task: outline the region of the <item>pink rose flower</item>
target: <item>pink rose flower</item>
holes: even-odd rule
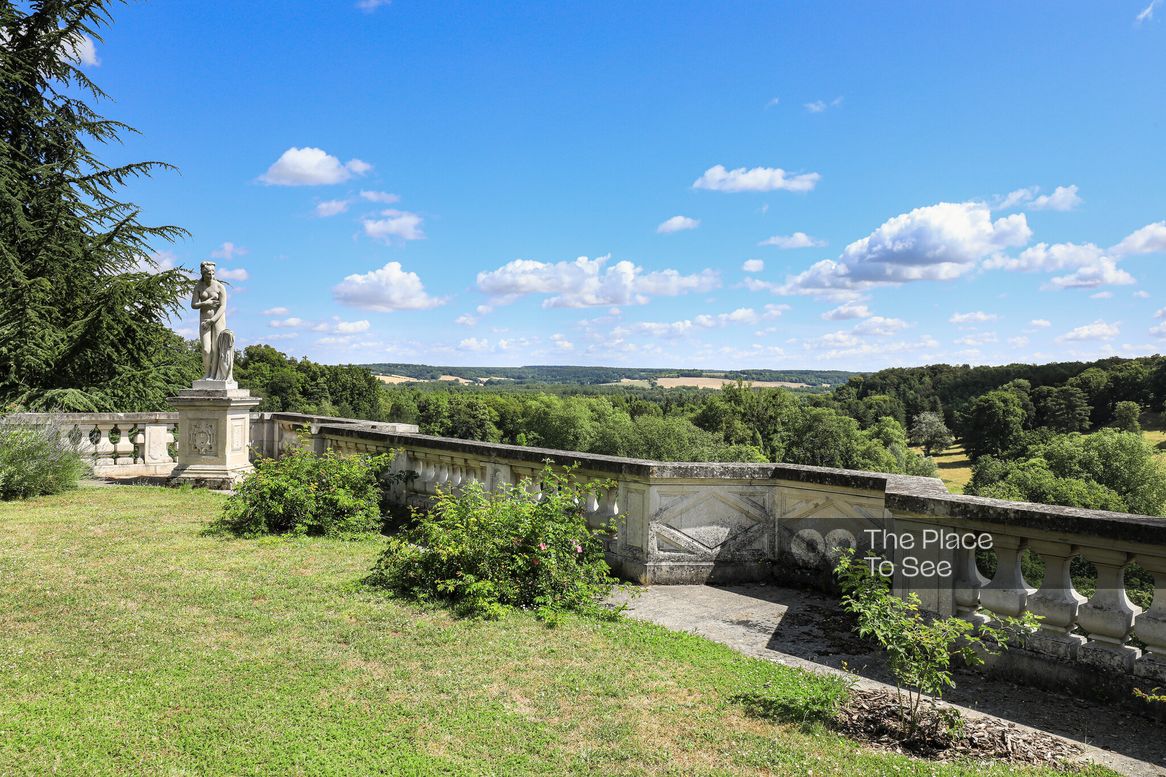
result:
[[[542,550],[546,550],[548,546],[544,543],[540,543],[539,545],[539,549]]]

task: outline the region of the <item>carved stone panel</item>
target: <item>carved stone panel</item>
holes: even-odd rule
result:
[[[720,560],[761,560],[769,556],[772,520],[766,506],[766,496],[763,490],[744,488],[706,486],[687,490],[660,489],[659,508],[651,523],[650,541],[656,557],[661,559]]]
[[[882,529],[885,525],[882,499],[839,492],[789,488],[781,488],[778,523],[779,554],[800,567],[824,569],[832,568],[838,548],[850,547],[866,549],[870,547],[868,529]]]
[[[232,422],[231,446],[233,451],[240,451],[244,449],[246,436],[244,426],[245,420],[241,419]]]
[[[191,449],[199,455],[209,456],[214,454],[217,442],[216,433],[216,423],[212,420],[201,419],[192,421],[190,425],[190,438]]]

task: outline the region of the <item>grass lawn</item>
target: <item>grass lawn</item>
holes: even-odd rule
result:
[[[962,494],[972,475],[971,462],[968,458],[962,446],[957,444],[933,456],[938,468],[938,475],[950,493]],[[915,450],[922,452],[921,448]]]
[[[233,540],[200,533],[223,503],[218,494],[143,487],[92,488],[22,503],[0,504],[0,774],[322,775],[327,774],[1009,774],[1003,766],[937,765],[865,749],[814,723],[801,723],[815,700],[838,692],[831,682],[776,664],[743,657],[720,645],[644,623],[571,620],[552,630],[521,613],[497,622],[460,621],[439,610],[419,608],[357,585],[379,551],[380,541]]]

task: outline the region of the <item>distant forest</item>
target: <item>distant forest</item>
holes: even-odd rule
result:
[[[475,381],[489,382],[492,378],[508,382],[556,384],[592,385],[617,382],[622,379],[641,380],[681,377],[701,377],[751,381],[780,381],[830,387],[843,384],[859,373],[833,370],[779,370],[759,369],[728,371],[685,369],[536,365],[516,367],[465,367],[396,363],[357,364],[377,374],[396,375],[424,380],[436,380],[444,374]]]

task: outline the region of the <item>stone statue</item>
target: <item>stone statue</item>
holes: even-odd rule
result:
[[[214,277],[216,264],[207,260],[200,265],[201,277],[193,289],[191,307],[200,313],[199,337],[203,360],[204,380],[229,381],[233,380],[233,353],[234,335],[226,327],[226,306],[227,296],[225,286]]]

